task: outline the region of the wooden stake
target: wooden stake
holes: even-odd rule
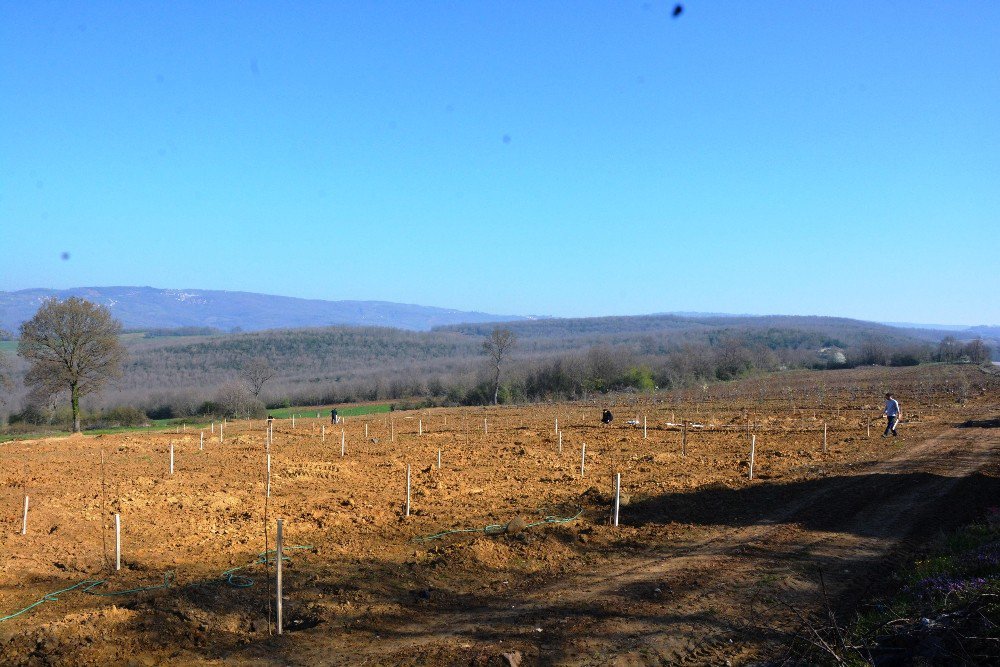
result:
[[[581,478],[584,477],[585,473],[586,443],[584,442],[581,449]]]
[[[422,427],[422,420],[418,420],[418,435],[422,435],[423,432]]]
[[[682,423],[682,458],[686,456],[686,423]]]
[[[867,437],[870,438],[871,436],[871,430],[870,425],[871,427],[871,423],[870,416],[867,420]]]
[[[219,441],[221,445],[223,442],[223,428],[224,422],[220,423],[219,434]]]
[[[116,565],[115,567],[116,571],[120,571],[121,567],[121,537],[120,514],[116,513],[114,516],[115,522],[115,551]]]
[[[751,442],[751,448],[749,466],[749,479],[753,480],[753,474],[755,459],[755,435],[753,434]]]
[[[647,439],[647,418],[644,414],[643,421],[643,440]]]
[[[270,452],[266,452],[266,497],[269,498],[271,494],[271,456]]]
[[[213,420],[211,423],[211,432],[214,436],[215,431],[214,429],[215,423]]]
[[[24,498],[23,509],[22,526],[21,535],[26,535],[27,527],[27,521],[29,505],[29,496],[25,494]]]
[[[204,433],[202,430],[200,433],[200,440],[199,447],[200,451],[203,451],[204,445]]]
[[[278,636],[283,633],[283,582],[282,578],[283,570],[283,519],[277,519],[277,529],[275,553],[276,571],[276,627]]]
[[[345,431],[346,430],[342,429],[341,448],[341,456],[344,457],[345,455]]]
[[[291,427],[294,428],[295,428],[295,414],[293,414],[291,418]]]
[[[823,452],[826,453],[827,451],[827,425],[828,424],[824,423],[823,428]]]
[[[618,527],[619,523],[620,503],[621,477],[621,473],[616,473],[615,478],[615,489],[613,513],[613,526]]]
[[[437,467],[439,471],[441,468],[441,451],[442,450],[438,449],[437,454]]]
[[[171,475],[174,474],[174,444],[171,440],[170,444],[169,459],[169,472]]]
[[[484,423],[484,436],[488,434],[488,427],[487,420],[485,417],[483,421]]]
[[[559,454],[562,454],[563,446],[563,435],[562,431],[558,431],[558,450]]]
[[[406,479],[406,494],[405,513],[405,517],[410,517],[411,497],[411,473],[410,466],[411,465],[407,464]]]
[[[321,442],[325,442],[325,425],[321,425]]]
[[[559,433],[558,419],[559,418],[555,418],[555,432]]]
[[[368,433],[368,423],[366,422],[364,426],[365,432],[365,438],[367,439],[369,434]]]

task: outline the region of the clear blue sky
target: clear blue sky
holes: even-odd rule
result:
[[[0,6],[0,289],[114,285],[241,290],[325,299],[376,299],[501,313],[576,316],[692,310],[743,313],[827,314],[878,320],[948,323],[1000,323],[1000,1],[727,2],[690,0],[677,20],[666,2],[201,2],[4,2]]]

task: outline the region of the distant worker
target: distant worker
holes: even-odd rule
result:
[[[601,418],[602,423],[607,424],[611,423],[613,420],[613,416],[610,410],[605,409],[603,412],[602,419]]]
[[[331,421],[334,425],[335,424],[339,423],[339,418],[338,413],[336,409],[332,409],[331,412]]]
[[[891,434],[894,438],[897,434],[896,427],[899,421],[900,413],[899,405],[891,393],[886,393],[885,396],[886,401],[885,408],[881,416],[887,417],[887,426],[882,437],[887,437]]]

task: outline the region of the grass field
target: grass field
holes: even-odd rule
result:
[[[337,406],[333,405],[321,406],[301,406],[268,410],[268,414],[277,419],[289,419],[294,415],[298,418],[316,418],[317,412],[320,418],[329,418],[330,410],[337,408],[339,416],[346,417],[370,414],[381,414],[390,412],[390,404],[371,404],[367,405]]]
[[[384,414],[390,412],[390,404],[368,404],[348,406],[298,406],[271,410],[267,412],[276,419],[290,419],[293,414],[300,419],[316,419],[317,412],[323,419],[329,418],[330,409],[337,407],[339,416],[348,417],[375,414]],[[97,429],[84,430],[87,435],[104,435],[137,432],[162,432],[180,429],[191,432],[209,428],[214,420],[201,417],[185,417],[178,418],[150,420],[150,426]],[[0,443],[71,435],[68,431],[57,429],[43,429],[27,433],[0,433]]]

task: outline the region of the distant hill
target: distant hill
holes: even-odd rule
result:
[[[418,331],[428,330],[436,326],[472,322],[524,320],[520,317],[378,301],[331,301],[268,295],[255,293],[192,289],[163,289],[148,287],[82,287],[63,290],[31,289],[0,293],[0,328],[15,332],[22,322],[32,317],[44,299],[54,297],[61,299],[76,296],[107,306],[126,329],[165,329],[181,327],[210,327],[227,331],[235,330],[254,331],[267,329],[334,326],[376,326]]]

